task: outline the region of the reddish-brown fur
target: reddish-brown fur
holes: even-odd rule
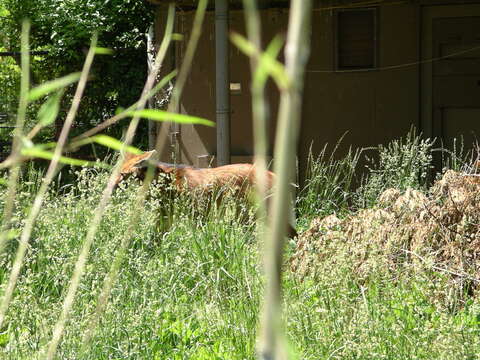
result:
[[[173,175],[173,181],[177,190],[184,190],[187,188],[190,190],[206,190],[213,187],[230,186],[239,190],[246,190],[256,184],[256,167],[251,164],[234,164],[222,166],[214,168],[196,168],[183,165],[177,165],[158,162],[156,166],[158,174],[161,172]],[[140,155],[127,155],[121,169],[120,175],[117,180],[117,184],[125,177],[131,174],[143,179],[147,164],[144,160],[148,160],[152,156],[153,152],[147,152]],[[275,174],[267,170],[266,174],[267,178],[266,186],[268,191],[271,190],[275,180]]]
[[[251,164],[234,164],[222,166],[214,168],[198,168],[182,165],[177,165],[160,162],[155,162],[156,175],[163,173],[170,174],[174,185],[178,192],[187,190],[194,191],[206,191],[223,186],[227,186],[231,188],[241,195],[245,196],[248,192],[256,183],[256,167]],[[143,180],[151,157],[155,151],[151,151],[140,155],[127,155],[121,169],[120,175],[117,179],[116,184],[120,183],[126,176],[133,175]],[[273,186],[275,181],[275,174],[267,169],[266,176],[266,187],[267,193],[271,192]],[[288,230],[290,237],[296,236],[296,231],[291,224]]]

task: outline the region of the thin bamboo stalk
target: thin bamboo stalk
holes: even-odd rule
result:
[[[266,98],[265,97],[265,82],[255,79],[259,62],[257,57],[251,55],[250,60],[251,75],[252,77],[251,83],[252,103],[252,115],[254,127],[254,148],[257,183],[258,219],[258,239],[262,238],[265,230],[266,212],[266,180],[268,141],[267,128],[268,119]],[[244,0],[245,17],[248,39],[260,52],[262,48],[262,39],[260,15],[254,0]]]
[[[278,119],[274,168],[278,176],[273,199],[270,231],[267,238],[265,258],[266,268],[266,286],[264,298],[260,338],[259,358],[266,360],[287,359],[283,336],[281,316],[281,270],[283,258],[283,246],[288,215],[292,205],[290,201],[290,184],[294,174],[298,133],[301,116],[301,103],[305,68],[309,54],[310,25],[312,8],[312,0],[292,0],[291,4],[286,47],[285,46],[286,72],[289,80],[288,86],[281,90],[281,96]]]
[[[149,28],[146,36],[147,40],[147,63],[148,73],[150,73],[153,69],[154,60],[155,56],[154,35],[154,25],[152,24]],[[152,148],[156,139],[156,122],[153,120],[148,120],[148,140],[149,148]],[[148,108],[153,109],[155,108],[155,101],[153,97],[152,97],[147,100]]]
[[[86,262],[88,258],[89,252],[107,205],[110,200],[114,185],[124,159],[124,150],[132,141],[140,120],[139,116],[134,116],[127,130],[120,157],[110,176],[107,184],[104,190],[99,204],[95,210],[92,221],[89,225],[88,231],[76,263],[62,307],[62,311],[54,327],[52,337],[44,354],[44,358],[48,360],[53,359],[56,353],[58,345],[64,330],[79,284],[84,272]],[[155,80],[171,41],[171,37],[173,28],[173,20],[174,8],[171,4],[170,9],[170,14],[168,26],[169,31],[166,35],[155,60],[154,68],[148,77],[137,106],[137,110],[143,110],[146,104],[148,95],[153,86]]]
[[[122,238],[119,248],[105,280],[97,302],[97,306],[94,314],[91,318],[89,324],[88,329],[84,337],[82,351],[86,351],[88,345],[94,333],[94,330],[98,324],[98,321],[106,306],[113,286],[117,278],[120,266],[123,261],[132,237],[135,228],[139,221],[150,184],[153,179],[154,171],[153,167],[149,167],[146,177],[142,186],[136,197],[132,213],[131,221],[128,226],[127,230]],[[196,48],[203,23],[204,16],[206,9],[207,1],[199,3],[195,17],[193,32],[197,32],[198,36],[192,36],[189,41],[187,48],[191,50],[190,66],[182,66],[179,75],[179,79],[186,79],[191,68],[192,59]],[[176,86],[180,86],[176,91],[177,96],[174,101],[179,101],[183,90],[184,81],[176,84]]]
[[[179,72],[172,94],[171,100],[167,109],[170,112],[175,112],[179,106],[181,95],[185,86],[193,60],[201,33],[207,5],[208,5],[208,0],[199,0],[196,13],[194,19],[191,34]],[[153,161],[158,160],[158,158],[162,152],[166,142],[169,123],[163,122],[157,134],[157,138],[155,146],[156,152],[153,157]]]
[[[41,209],[45,196],[52,181],[57,171],[59,162],[67,137],[76,115],[83,93],[94,56],[98,36],[94,35],[92,39],[90,49],[88,53],[84,64],[79,82],[69,111],[64,124],[53,156],[39,190],[35,198],[21,235],[19,244],[2,302],[0,306],[0,328],[5,318],[5,317],[22,265],[23,261],[35,222]],[[28,45],[28,40],[23,40]]]
[[[123,151],[118,163],[113,171],[96,212],[80,254],[78,258],[66,298],[65,299],[61,316],[54,329],[54,336],[51,341],[47,355],[47,359],[51,359],[54,355],[64,327],[67,316],[72,305],[79,282],[84,270],[85,263],[87,259],[90,247],[102,216],[113,189],[114,182],[119,173],[120,165],[123,161]],[[181,68],[179,74],[179,78],[171,100],[179,102],[180,95],[187,78],[200,33],[207,4],[207,0],[200,0],[194,23],[194,30],[187,50],[186,59]],[[143,109],[146,103],[148,93],[151,88],[160,68],[171,40],[173,27],[174,9],[172,4],[169,9],[169,14],[166,34],[163,40],[156,58],[154,69],[148,79],[143,93],[138,105],[138,110]],[[100,298],[99,306],[100,311],[105,304],[118,271],[118,267],[121,261],[116,260],[113,264]],[[134,215],[128,231],[129,235],[124,237],[117,256],[122,259],[128,246],[132,230],[138,220],[139,211],[134,211]],[[131,143],[137,126],[139,118],[134,117],[127,131],[126,138],[124,144],[125,147]],[[145,180],[144,187],[137,198],[136,203],[136,210],[143,202],[149,181]],[[149,171],[150,182],[154,172]],[[173,108],[172,103],[170,107]]]
[[[129,113],[137,108],[139,104],[139,100],[123,111],[104,121],[98,125],[91,129],[71,139],[71,141],[68,150],[74,150],[76,146],[75,145],[77,142],[92,136],[115,124],[119,121],[124,119],[130,116]],[[147,93],[146,99],[149,100],[155,95],[163,88],[170,83],[171,80],[176,76],[177,72],[176,69],[168,74],[163,78]]]
[[[23,135],[23,130],[28,102],[27,98],[30,85],[30,64],[29,39],[30,23],[26,21],[22,24],[21,47],[21,81],[19,103],[11,154],[10,157],[14,159],[18,158],[21,148],[21,139]],[[20,165],[18,161],[15,161],[10,169],[8,185],[3,212],[2,222],[0,236],[0,255],[3,251],[7,240],[14,206],[14,201],[16,196],[18,181],[20,170]],[[0,315],[0,325],[3,321]],[[1,307],[0,314],[2,313]]]

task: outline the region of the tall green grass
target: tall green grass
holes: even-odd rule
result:
[[[211,354],[211,346],[218,346],[218,352],[231,355],[225,357],[236,358],[236,346],[226,345],[232,342],[244,343],[245,349],[252,346],[257,313],[250,311],[258,305],[259,272],[254,247],[253,221],[238,222],[238,208],[232,198],[232,206],[213,207],[202,222],[192,208],[191,198],[181,197],[171,200],[154,193],[157,189],[152,189],[153,193],[141,215],[141,219],[133,234],[133,240],[120,272],[118,282],[112,290],[112,299],[89,346],[82,357],[92,359],[117,357],[124,358],[183,358],[199,353]],[[5,351],[11,359],[32,358],[33,354],[49,340],[52,325],[55,321],[86,230],[84,225],[89,222],[107,179],[105,173],[101,174],[85,169],[79,175],[78,185],[62,194],[51,193],[39,218],[32,239],[31,248],[24,262],[24,268],[7,320],[8,326],[3,330]],[[62,343],[58,358],[74,358],[83,345],[82,338],[88,324],[88,317],[93,311],[103,278],[108,271],[120,238],[127,229],[134,206],[134,201],[138,188],[132,184],[124,189],[119,189],[108,208],[101,224],[73,311],[72,319],[67,326],[65,339]],[[167,201],[172,201],[172,224],[164,231],[158,231],[158,217]],[[3,258],[1,281],[8,275],[9,262],[15,247],[12,242],[10,250]],[[237,321],[224,323],[232,308],[245,311],[246,318],[237,314]],[[18,219],[27,208],[29,197],[18,204]],[[209,326],[215,319],[220,320],[214,327],[215,331]],[[22,343],[22,336],[28,337],[28,343]]]
[[[350,149],[345,155],[336,154],[341,138],[331,150],[326,144],[318,155],[309,154],[304,185],[299,193],[297,201],[297,213],[299,214],[301,227],[308,226],[312,218],[334,214],[341,216],[356,210],[373,206],[380,195],[388,188],[395,188],[403,192],[409,188],[425,191],[429,184],[430,174],[433,169],[433,155],[435,151],[432,140],[423,138],[412,129],[404,136],[389,143],[370,148]],[[360,164],[366,164],[363,169]]]
[[[213,206],[202,222],[192,208],[191,198],[180,197],[173,200],[160,196],[153,190],[151,200],[147,202],[139,223],[133,233],[133,240],[119,274],[118,282],[112,290],[112,299],[88,348],[84,349],[81,358],[96,359],[117,357],[122,358],[176,358],[195,357],[197,353],[211,354],[212,347],[228,358],[237,358],[241,349],[249,349],[252,354],[256,313],[251,311],[258,305],[259,280],[252,221],[238,222],[238,207],[223,205],[218,208]],[[26,258],[15,296],[6,320],[7,327],[2,329],[3,353],[13,359],[31,358],[48,341],[67,287],[86,229],[106,182],[106,174],[84,169],[79,174],[77,186],[62,193],[50,192],[32,237],[31,248]],[[89,315],[93,312],[103,279],[113,261],[119,238],[127,229],[133,211],[137,211],[133,205],[138,187],[132,184],[124,189],[119,189],[107,209],[95,241],[82,285],[79,289],[71,320],[67,325],[66,334],[59,351],[58,358],[75,358],[83,346],[82,337],[87,328]],[[172,224],[164,231],[158,231],[158,215],[169,201],[173,201]],[[9,263],[16,246],[12,242],[9,250],[2,258],[0,281],[8,277]],[[27,197],[17,205],[18,227],[31,199]],[[235,313],[236,321],[226,321],[234,308],[243,311],[243,315]],[[241,303],[236,294],[251,294],[241,300],[249,299],[246,304]],[[238,349],[232,342],[243,344]]]
[[[441,165],[442,169],[451,169],[457,171],[462,171],[468,173],[473,173],[472,165],[478,160],[480,160],[480,147],[477,140],[475,143],[470,146],[466,146],[463,137],[458,138],[454,138],[450,148],[446,148],[442,142],[438,141],[437,143],[441,143],[439,147],[433,150],[435,160]]]
[[[337,254],[320,262],[316,272],[303,278],[289,271],[288,260],[284,260],[284,224],[288,216],[288,196],[300,119],[303,71],[308,55],[310,1],[293,1],[286,47],[286,67],[275,59],[283,44],[276,37],[263,53],[260,37],[255,38],[255,29],[259,29],[259,16],[252,1],[244,1],[253,17],[249,23],[249,41],[237,35],[231,38],[251,58],[256,126],[256,147],[260,161],[264,161],[266,146],[263,131],[266,116],[263,92],[267,78],[273,78],[282,93],[275,161],[278,180],[269,232],[255,222],[252,208],[235,197],[222,196],[222,202],[175,192],[159,183],[150,188],[148,180],[140,187],[134,182],[123,185],[111,196],[118,164],[112,175],[101,169],[81,169],[70,186],[59,186],[56,181],[57,163],[93,165],[76,159],[60,157],[86,81],[89,63],[85,67],[75,100],[58,144],[32,144],[33,133],[23,137],[21,125],[18,131],[12,156],[2,167],[12,169],[8,187],[1,190],[2,226],[0,260],[0,294],[3,300],[0,333],[0,355],[7,359],[55,358],[64,359],[253,359],[257,355],[263,359],[301,358],[310,359],[405,359],[458,358],[473,359],[479,351],[479,301],[473,298],[460,307],[447,311],[436,304],[429,280],[411,273],[400,274],[394,279],[382,271],[367,279],[357,277],[346,254]],[[364,151],[351,151],[344,159],[336,160],[324,150],[317,158],[311,157],[306,184],[297,203],[301,227],[306,228],[312,218],[336,212],[346,215],[359,208],[373,206],[379,194],[388,187],[425,189],[431,162],[431,142],[413,134],[380,148],[359,189],[355,191],[355,170]],[[153,71],[138,102],[121,115],[108,120],[92,132],[125,117],[133,116],[124,143],[107,137],[77,138],[82,143],[95,142],[122,151],[131,143],[140,117],[162,120],[210,124],[207,120],[168,113],[143,110],[172,37],[174,8],[170,6],[166,32]],[[23,82],[18,121],[22,124],[27,103],[79,79],[76,74],[44,84],[32,90],[28,89],[28,25],[23,36]],[[208,1],[201,0],[195,17],[194,26],[169,109],[176,110],[191,66]],[[19,154],[52,160],[45,176],[32,170],[19,175]],[[106,52],[93,44],[88,56]],[[287,244],[288,254],[296,248],[293,241]]]
[[[307,227],[313,217],[324,216],[335,213],[341,215],[351,210],[355,195],[355,188],[358,184],[359,169],[358,164],[362,154],[362,149],[352,150],[351,148],[346,155],[338,159],[336,153],[339,142],[332,150],[326,144],[318,155],[314,155],[310,150],[309,154],[304,185],[298,195],[296,207],[299,218],[299,226],[303,228]]]
[[[122,236],[128,227],[139,187],[133,180],[116,191],[101,223],[74,306],[57,353],[58,359],[254,359],[263,281],[255,223],[250,209],[239,206],[235,198],[229,199],[217,207],[189,197],[171,197],[158,185],[152,187],[116,281],[108,305],[88,346],[84,346],[83,337],[97,303],[97,298]],[[406,359],[474,359],[480,348],[479,301],[471,296],[464,306],[449,310],[438,306],[429,280],[408,272],[397,274],[393,282],[391,274],[380,272],[368,279],[359,279],[347,258],[339,255],[319,262],[316,273],[300,279],[285,263],[283,286],[286,329],[290,346],[300,359]],[[82,169],[77,174],[78,180],[75,185],[57,190],[53,187],[45,199],[45,207],[39,217],[4,327],[0,331],[0,359],[32,359],[50,339],[86,229],[106,183],[108,174],[94,169]],[[22,183],[16,203],[14,229],[21,229],[32,195],[24,191],[29,185]],[[17,245],[12,239],[0,260],[0,281],[6,280]],[[159,216],[166,207],[170,208],[171,222],[159,230]],[[198,214],[202,207],[209,210]]]

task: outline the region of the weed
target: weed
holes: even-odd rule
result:
[[[394,188],[404,192],[408,188],[424,190],[428,184],[429,175],[432,168],[432,151],[433,141],[430,139],[424,139],[412,129],[405,137],[392,141],[385,146],[379,145],[377,149],[378,157],[378,161],[373,157],[369,158],[368,171],[357,192],[355,202],[357,208],[364,208],[373,206],[380,195],[388,188]]]

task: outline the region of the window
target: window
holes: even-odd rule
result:
[[[361,8],[363,9],[341,10],[337,11],[336,32],[336,70],[342,70],[373,69],[376,67],[377,41],[377,10],[374,8]]]

